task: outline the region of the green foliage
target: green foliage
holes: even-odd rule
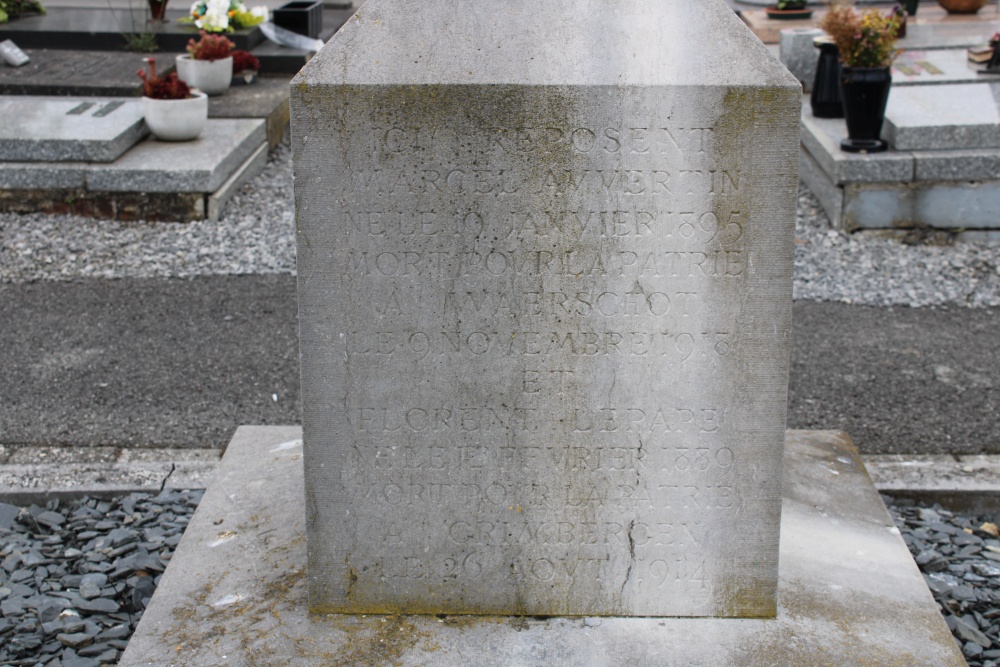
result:
[[[141,33],[123,33],[122,35],[125,40],[125,50],[132,52],[149,53],[155,52],[158,48],[155,34],[151,32],[143,32]]]
[[[805,9],[807,4],[806,0],[778,0],[776,7],[779,10],[798,10]]]
[[[0,23],[4,23],[12,19],[18,18],[23,13],[28,12],[32,12],[44,14],[46,11],[39,0],[0,0]]]

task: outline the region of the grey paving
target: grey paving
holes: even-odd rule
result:
[[[931,665],[955,667],[966,665],[916,566],[846,435],[835,432],[789,432],[786,443],[778,606],[775,619],[607,618],[549,618],[307,615],[306,611],[305,510],[301,450],[288,444],[300,437],[298,428],[245,428],[236,433],[214,483],[207,491],[119,664],[126,666],[184,664],[194,667],[218,664],[222,655],[230,665],[289,664],[486,666],[615,665],[799,665],[823,663],[841,665]]]
[[[106,445],[156,447],[223,447],[237,426],[246,423],[299,423],[295,283],[290,275],[173,280],[95,280],[61,284],[48,282],[0,287],[0,365],[4,379],[0,386],[0,442],[82,446]]]
[[[179,279],[83,280],[69,283],[49,282],[0,286],[0,365],[5,379],[0,385],[0,444],[222,448],[238,424],[299,424],[295,278],[282,275]],[[1000,453],[1000,381],[1000,309],[876,307],[798,301],[794,306],[789,424],[791,428],[838,428],[851,433],[861,452],[889,454]]]

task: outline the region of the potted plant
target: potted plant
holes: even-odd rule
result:
[[[233,74],[233,60],[231,52],[235,44],[223,35],[210,34],[202,29],[200,38],[197,42],[193,39],[189,40],[186,53],[176,57],[176,65],[179,76],[191,86],[200,90],[211,96],[222,94],[230,85]]]
[[[766,12],[769,18],[781,20],[808,19],[812,16],[812,10],[808,9],[806,0],[778,0],[777,4],[766,8]]]
[[[158,139],[166,141],[186,141],[195,139],[201,134],[207,122],[208,108],[208,98],[203,92],[190,90],[189,86],[173,71],[164,77],[157,76],[155,58],[145,58],[150,70],[148,75],[144,70],[139,70],[138,75],[143,81],[143,96],[142,101],[145,121],[150,130]]]
[[[233,64],[233,83],[250,84],[256,81],[256,77],[260,69],[260,63],[258,59],[249,52],[244,50],[237,50],[232,52]]]
[[[891,81],[890,66],[900,52],[895,47],[899,21],[892,15],[884,16],[877,10],[870,9],[859,15],[852,7],[833,6],[820,23],[820,27],[828,33],[838,49],[842,65],[841,86],[848,137],[840,143],[843,151],[864,153],[885,151],[887,147],[880,137]]]
[[[904,10],[906,11],[908,16],[912,17],[916,16],[919,4],[919,0],[900,0]]]

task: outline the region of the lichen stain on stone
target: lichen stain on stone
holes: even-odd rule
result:
[[[341,642],[339,650],[327,655],[331,665],[349,665],[359,667],[377,667],[402,666],[406,655],[415,651],[430,653],[440,650],[440,646],[431,641],[432,633],[419,627],[407,616],[393,615],[395,616],[378,616],[356,617],[354,623],[340,625],[340,629],[346,633],[345,641]]]

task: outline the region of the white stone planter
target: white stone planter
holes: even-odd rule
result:
[[[232,57],[213,61],[193,59],[188,53],[176,57],[176,66],[178,77],[192,87],[200,90],[211,96],[219,95],[225,92],[230,85],[233,74],[232,68],[233,64]]]
[[[206,94],[200,91],[192,91],[193,98],[166,100],[143,97],[142,99],[145,121],[150,130],[156,138],[165,141],[189,141],[197,138],[206,126],[208,112],[208,99]]]

